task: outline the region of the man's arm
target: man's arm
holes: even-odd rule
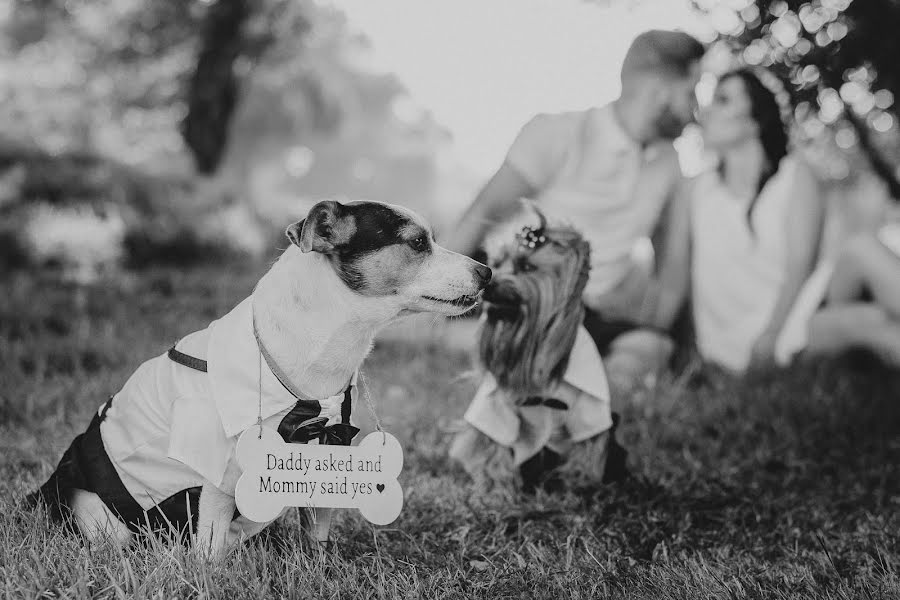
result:
[[[533,197],[536,190],[510,163],[505,162],[482,189],[474,201],[466,211],[458,224],[453,238],[448,247],[452,250],[470,256],[475,253],[490,228],[507,218],[516,210],[518,199]]]
[[[686,298],[690,280],[690,204],[691,182],[679,176],[671,194],[664,213],[663,238],[661,246],[656,249],[658,279],[659,283],[658,294],[654,313],[651,317],[651,324],[661,329],[669,330],[677,316]]]

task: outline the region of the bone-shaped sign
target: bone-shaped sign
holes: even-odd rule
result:
[[[377,525],[385,525],[394,521],[402,510],[403,492],[397,479],[403,464],[402,447],[396,438],[389,433],[375,432],[367,435],[358,446],[344,446],[286,443],[276,431],[266,427],[253,427],[243,432],[237,443],[236,456],[243,471],[236,485],[235,498],[237,507],[242,515],[256,522],[267,522],[276,518],[285,507],[358,508],[364,518]]]

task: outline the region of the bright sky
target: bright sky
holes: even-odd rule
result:
[[[453,132],[455,156],[473,173],[484,175],[496,169],[519,128],[535,113],[587,107],[613,100],[619,91],[618,69],[628,45],[638,32],[652,28],[681,29],[702,36],[708,29],[683,0],[439,0],[331,0],[347,14],[349,21],[371,39],[379,67],[395,72],[417,102],[432,112],[438,122]]]

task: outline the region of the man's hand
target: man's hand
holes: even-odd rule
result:
[[[658,271],[659,286],[654,315],[648,322],[659,329],[670,330],[688,294],[690,278],[691,245],[690,202],[692,191],[690,182],[679,177],[675,181],[662,217],[665,225],[662,247],[657,249]]]

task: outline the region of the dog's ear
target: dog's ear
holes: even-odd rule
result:
[[[352,218],[343,215],[343,205],[335,201],[330,200],[320,202],[314,205],[305,219],[291,225],[286,229],[286,234],[292,243],[305,253],[312,251],[326,254],[334,250],[336,246],[348,242],[355,229],[352,225]]]

